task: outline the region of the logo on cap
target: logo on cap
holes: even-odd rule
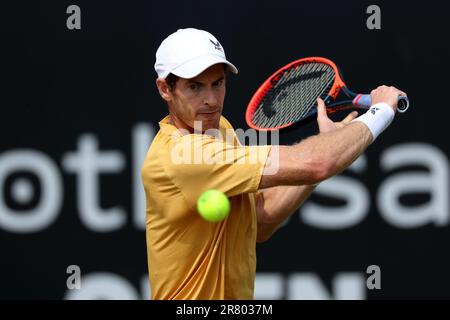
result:
[[[210,41],[214,46],[215,49],[221,51],[223,51],[219,42],[218,40],[217,43],[213,41],[210,39]]]

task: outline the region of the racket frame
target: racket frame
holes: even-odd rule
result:
[[[325,104],[327,107],[327,113],[333,113],[337,111],[349,109],[364,109],[357,105],[353,105],[351,100],[346,100],[337,102],[334,104],[332,103],[337,97],[342,90],[348,97],[353,98],[358,95],[349,90],[342,78],[338,68],[335,63],[328,59],[323,57],[308,57],[293,61],[274,72],[256,91],[248,104],[245,116],[247,124],[253,129],[261,131],[271,131],[280,130],[289,127],[298,122],[301,122],[317,112],[313,110],[303,119],[296,122],[292,122],[275,127],[263,128],[257,126],[253,124],[252,119],[253,114],[268,91],[272,89],[276,85],[286,72],[303,64],[310,63],[320,63],[325,64],[331,67],[335,74],[335,78],[333,84],[324,100]]]

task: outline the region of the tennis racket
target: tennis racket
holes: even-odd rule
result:
[[[338,68],[331,60],[321,57],[308,57],[291,62],[270,76],[257,90],[248,104],[246,112],[246,122],[251,128],[262,131],[278,130],[296,125],[300,125],[309,120],[317,113],[317,98],[320,97],[324,100],[328,114],[347,109],[369,109],[371,105],[371,96],[367,94],[357,94],[348,89],[341,76]],[[409,99],[405,96],[399,96],[397,110],[404,113],[409,107]],[[347,100],[335,101],[341,91],[346,95]]]

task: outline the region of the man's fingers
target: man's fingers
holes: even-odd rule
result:
[[[327,117],[327,115],[326,108],[324,102],[321,98],[317,98],[317,102],[318,106],[317,109],[318,117]]]
[[[343,124],[347,124],[349,123],[358,116],[358,112],[356,111],[352,111],[351,113],[347,115],[345,119],[343,120],[342,121]]]

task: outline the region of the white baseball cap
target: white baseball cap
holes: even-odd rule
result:
[[[214,64],[222,63],[226,64],[231,72],[237,74],[238,70],[233,64],[226,60],[224,49],[216,38],[209,32],[193,28],[187,28],[185,29],[180,29],[173,33],[163,40],[156,52],[156,58],[155,69],[159,78],[165,79],[171,73],[182,78],[189,79],[195,77]]]

